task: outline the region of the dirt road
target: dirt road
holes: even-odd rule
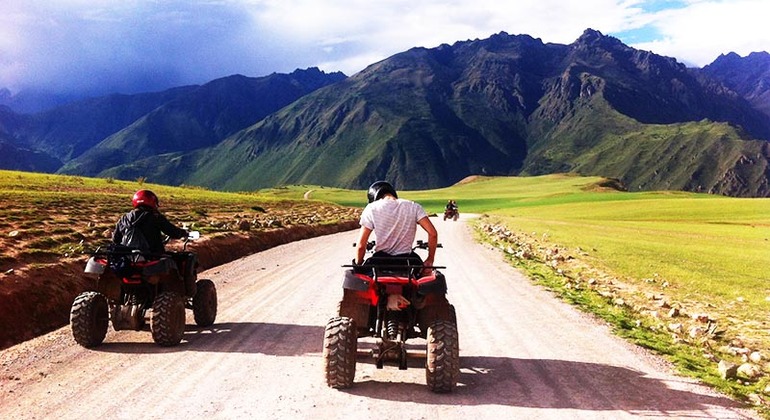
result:
[[[103,345],[92,351],[76,346],[67,327],[0,352],[0,419],[80,419],[84,418],[151,419],[243,418],[264,419],[350,419],[373,418],[426,419],[535,419],[708,418],[733,419],[754,418],[731,401],[685,379],[674,377],[662,362],[612,336],[605,327],[560,302],[505,264],[496,252],[474,243],[466,223],[434,220],[444,247],[438,252],[436,264],[448,266],[449,299],[456,306],[461,347],[461,379],[453,394],[433,394],[426,389],[422,358],[413,359],[407,372],[388,365],[380,371],[364,356],[359,357],[354,388],[342,392],[325,387],[321,359],[324,324],[334,313],[341,293],[342,265],[353,258],[354,231],[288,244],[202,273],[216,283],[219,295],[219,315],[213,328],[197,329],[190,314],[183,342],[175,348],[162,348],[153,344],[149,332],[109,332]]]

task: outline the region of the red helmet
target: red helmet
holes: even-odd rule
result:
[[[156,209],[159,207],[159,202],[158,198],[152,191],[148,190],[139,190],[133,195],[132,202],[134,208],[143,205]]]

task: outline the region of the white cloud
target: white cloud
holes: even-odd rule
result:
[[[327,71],[342,71],[350,75],[375,62],[415,46],[435,47],[443,43],[486,38],[495,33],[527,34],[547,42],[569,44],[588,27],[610,35],[652,27],[661,38],[631,46],[674,57],[689,64],[705,65],[722,53],[733,51],[743,55],[753,51],[770,50],[770,31],[763,30],[770,3],[766,0],[586,0],[580,2],[559,0],[386,0],[374,2],[367,0],[60,0],[51,3],[39,0],[1,0],[0,5],[0,87],[103,88],[127,92],[203,82],[235,73],[256,76],[315,66]]]
[[[659,54],[674,57],[688,64],[700,67],[712,62],[722,53],[735,52],[743,56],[756,51],[770,51],[770,31],[766,30],[770,8],[770,2],[763,0],[702,1],[692,1],[686,8],[663,11],[652,16],[651,24],[657,28],[663,38],[650,42],[633,45],[634,47],[652,51]]]

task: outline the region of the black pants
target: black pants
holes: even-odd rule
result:
[[[408,267],[417,267],[411,270],[413,276],[419,276],[422,269],[423,261],[419,255],[413,252],[407,254],[391,255],[381,251],[378,251],[365,261],[362,268],[369,266],[375,266],[378,271],[383,271],[397,273],[408,274],[410,270]],[[372,269],[368,269],[372,276],[374,274]]]
[[[196,293],[197,267],[197,257],[195,253],[187,252],[182,253],[177,253],[174,255],[174,259],[184,280],[185,290],[186,297],[193,297]]]

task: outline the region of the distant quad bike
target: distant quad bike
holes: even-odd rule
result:
[[[426,267],[404,258],[378,257],[360,266],[346,265],[343,287],[343,297],[339,304],[337,316],[330,319],[325,329],[323,355],[327,386],[334,388],[347,388],[353,386],[359,337],[374,337],[376,348],[371,353],[378,369],[383,368],[385,361],[395,362],[401,370],[407,369],[407,340],[420,337],[426,339],[426,383],[432,392],[451,392],[455,387],[459,377],[459,341],[455,310],[446,297],[447,286],[444,275],[438,271],[439,267]],[[409,300],[409,304],[396,310],[387,309],[389,296],[399,294]],[[419,275],[423,268],[432,268],[432,274],[424,277]],[[419,240],[415,249],[427,249],[427,243]],[[366,248],[371,251],[375,242],[370,242]]]
[[[148,322],[153,339],[160,346],[175,346],[181,341],[185,328],[185,308],[192,309],[197,326],[209,326],[214,323],[217,312],[217,297],[215,285],[211,280],[197,280],[197,259],[195,253],[186,251],[188,242],[199,238],[199,232],[191,232],[181,252],[169,252],[159,255],[145,253],[119,245],[111,244],[105,250],[97,249],[87,263],[85,272],[97,275],[93,290],[84,292],[76,297],[71,307],[70,322],[73,337],[78,344],[88,348],[100,345],[106,336],[109,320],[115,330],[145,330]],[[188,276],[188,288],[196,289],[186,291],[184,276]]]
[[[459,213],[458,209],[454,208],[447,208],[444,213],[443,219],[445,222],[448,218],[454,221],[457,221],[459,217]]]

